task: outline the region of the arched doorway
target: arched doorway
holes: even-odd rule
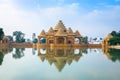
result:
[[[74,41],[75,44],[79,44],[81,42],[79,38],[75,38]]]
[[[65,38],[61,37],[57,39],[57,43],[60,44],[64,44],[64,39]]]

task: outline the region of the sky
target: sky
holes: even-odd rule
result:
[[[75,31],[78,30],[82,36],[95,37],[104,37],[109,33],[114,30],[116,31],[120,31],[120,0],[0,0],[0,28],[3,28],[3,30],[5,33],[5,35],[13,35],[11,34],[15,31],[21,31],[26,34],[25,35],[26,38],[32,38],[32,34],[35,33],[37,37],[43,29],[46,31],[51,27],[53,27],[57,24],[59,20],[63,20],[62,21],[67,28],[70,27]]]

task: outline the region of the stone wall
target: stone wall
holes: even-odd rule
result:
[[[10,43],[10,47],[15,48],[32,48],[33,46],[33,44],[31,43]]]

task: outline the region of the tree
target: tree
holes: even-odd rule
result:
[[[85,44],[89,43],[88,42],[88,37],[86,36],[82,38],[82,42]]]
[[[20,43],[25,42],[24,36],[26,35],[20,31],[14,31],[13,33],[13,37],[14,35],[16,40],[14,41]]]
[[[0,54],[0,64],[1,66],[3,61],[4,55],[1,51]]]
[[[113,31],[112,30],[111,34],[113,37],[108,40],[110,41],[107,41],[111,44],[109,45],[115,45],[120,44],[120,30],[119,32]]]
[[[7,36],[10,42],[13,42],[13,37],[9,35]]]
[[[117,32],[116,31],[112,31],[111,34],[112,36],[116,36],[117,34]]]
[[[111,44],[109,45],[115,45],[120,44],[120,37],[112,37],[114,38],[110,38],[108,42]]]
[[[18,59],[22,58],[24,55],[25,48],[16,48],[15,52],[16,53],[12,54],[13,58]]]
[[[113,62],[120,61],[120,49],[109,49],[108,52],[111,57],[111,59]]]
[[[3,29],[1,27],[0,29],[0,41],[3,39],[4,35]]]

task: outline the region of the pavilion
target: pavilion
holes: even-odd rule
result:
[[[78,30],[77,29],[74,33],[70,27],[68,28],[66,28],[61,20],[59,20],[59,21],[55,27],[54,28],[50,27],[50,28],[46,33],[43,29],[40,34],[39,36],[38,34],[38,45],[43,45],[50,46],[48,45],[61,46],[59,45],[63,46],[68,45],[72,44],[70,45],[77,44],[81,44],[82,40],[82,37]]]

